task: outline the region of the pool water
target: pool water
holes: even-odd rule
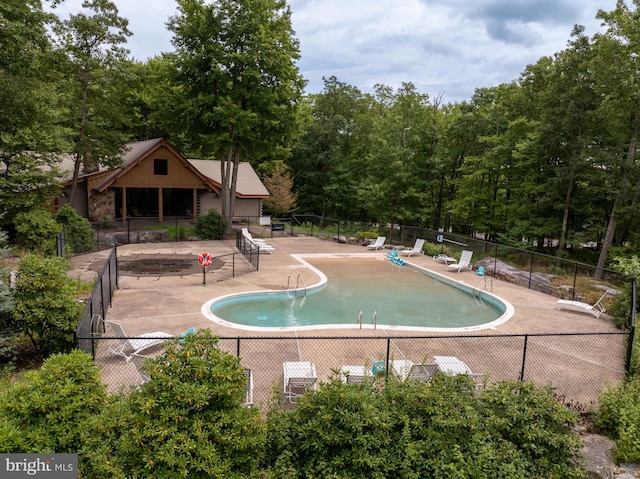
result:
[[[472,295],[468,286],[458,285],[451,281],[408,266],[398,266],[381,259],[377,255],[377,259],[331,258],[305,258],[306,262],[326,275],[327,281],[322,287],[308,288],[306,292],[263,292],[230,296],[207,303],[210,318],[228,326],[250,329],[311,329],[337,327],[359,327],[359,316],[361,311],[363,328],[372,328],[374,320],[378,329],[386,328],[443,330],[447,331],[481,329],[503,317],[508,307],[494,296],[483,292],[480,300]],[[467,277],[475,281],[476,277],[467,272]]]

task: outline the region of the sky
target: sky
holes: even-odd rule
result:
[[[320,93],[324,86],[323,77],[335,76],[338,80],[366,92],[372,92],[376,83],[398,89],[404,81],[413,83],[418,91],[447,104],[471,99],[476,88],[491,87],[517,80],[527,66],[565,49],[574,25],[584,25],[589,36],[601,30],[600,21],[595,18],[599,8],[609,12],[615,8],[616,0],[288,0],[292,13],[293,30],[300,43],[299,71],[307,81],[306,93]],[[127,45],[133,57],[142,61],[161,53],[172,51],[171,34],[166,28],[167,19],[178,12],[175,0],[114,0],[121,16],[127,18],[132,35]],[[67,0],[56,10],[60,16],[79,11],[80,0]]]

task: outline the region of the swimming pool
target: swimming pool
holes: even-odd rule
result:
[[[264,291],[227,295],[207,301],[200,309],[207,318],[221,325],[245,330],[271,331],[344,328],[373,329],[388,329],[443,332],[470,331],[491,328],[503,323],[513,316],[513,308],[511,304],[486,291],[481,292],[481,300],[471,294],[477,278],[468,274],[463,276],[473,284],[468,285],[411,264],[400,266],[389,263],[384,255],[369,254],[338,255],[293,255],[301,264],[313,270],[321,279],[316,285],[307,285],[306,291]]]

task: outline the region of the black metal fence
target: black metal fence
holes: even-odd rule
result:
[[[435,230],[428,228],[403,225],[377,224],[339,220],[315,215],[293,215],[290,219],[280,220],[287,222],[286,232],[292,236],[300,234],[346,243],[358,243],[365,237],[386,236],[386,245],[395,246],[412,247],[418,237],[427,241],[427,247],[434,253],[442,253],[455,256],[462,250],[473,250],[473,264],[482,259],[486,274],[496,277],[501,277],[503,265],[517,269],[517,276],[510,276],[508,280],[514,281],[521,286],[565,299],[578,300],[593,303],[597,299],[598,293],[593,291],[593,279],[597,268],[593,265],[540,252],[489,242],[480,237],[471,237]],[[608,269],[604,269],[604,280],[609,284],[620,287],[629,281],[621,273]]]
[[[521,380],[532,381],[541,386],[554,386],[557,398],[575,410],[588,411],[596,406],[599,394],[605,386],[617,383],[625,377],[626,347],[630,333],[623,331],[599,333],[523,334],[449,335],[410,336],[302,337],[228,337],[219,339],[220,348],[241,358],[242,365],[253,372],[253,398],[256,405],[266,405],[273,394],[282,395],[284,390],[284,362],[308,361],[314,364],[319,382],[325,381],[333,375],[339,376],[343,366],[359,366],[370,372],[374,361],[382,360],[387,374],[394,372],[394,362],[402,361],[404,365],[433,363],[436,356],[453,356],[463,361],[475,375],[480,375],[479,383],[488,385],[503,380]],[[106,335],[99,339],[86,337],[85,341],[96,342],[95,356],[110,390],[115,391],[139,384],[142,379],[133,363],[111,352],[120,349],[126,339]],[[139,352],[151,358],[161,352],[162,344]]]
[[[105,317],[118,284],[118,271],[117,248],[114,246],[109,254],[92,290],[91,293],[86,301],[86,305],[75,332],[75,343],[77,348],[95,356],[95,342],[91,339],[103,331],[97,331],[96,318]]]
[[[360,243],[364,237],[386,236],[386,245],[411,247],[417,238],[425,238],[427,250],[457,256],[462,249],[473,251],[473,264],[482,260],[486,274],[510,281],[514,281],[521,286],[565,299],[578,300],[594,304],[599,294],[594,289],[593,280],[596,269],[594,265],[536,251],[485,241],[480,234],[472,237],[420,227],[404,225],[378,224],[340,220],[314,215],[293,215],[287,218],[270,218],[266,224],[263,217],[249,216],[234,218],[234,224],[251,226],[264,237],[307,235],[344,243]],[[194,223],[193,219],[175,217],[159,224],[157,218],[132,218],[107,224],[103,222],[91,223],[95,233],[94,245],[89,245],[88,250],[101,250],[119,244],[188,240],[190,236],[186,232]],[[257,270],[259,254],[251,251],[251,246],[241,237],[236,237],[236,246]],[[57,239],[58,255],[63,254],[65,244],[74,245],[74,251],[78,251],[73,231],[61,232]],[[604,269],[604,280],[610,285],[622,287],[628,281],[618,271]],[[515,268],[518,275],[507,278],[501,275],[505,266]]]
[[[259,270],[259,260],[260,252],[258,247],[254,244],[249,241],[241,232],[242,231],[237,230],[235,240],[237,249],[243,256],[253,267],[256,271]]]

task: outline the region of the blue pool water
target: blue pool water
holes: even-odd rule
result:
[[[507,320],[510,316],[510,305],[483,291],[480,301],[471,294],[469,287],[409,266],[396,266],[376,256],[375,260],[369,255],[367,259],[353,258],[305,258],[306,262],[326,275],[328,281],[317,288],[309,287],[306,292],[278,291],[233,295],[210,301],[203,306],[203,314],[223,325],[253,330],[278,329],[359,328],[359,314],[361,310],[363,328],[372,328],[375,314],[377,329],[389,328],[419,330],[447,331],[483,329]],[[475,286],[476,277],[471,273],[465,273],[466,278]],[[288,282],[283,277],[283,286]]]

